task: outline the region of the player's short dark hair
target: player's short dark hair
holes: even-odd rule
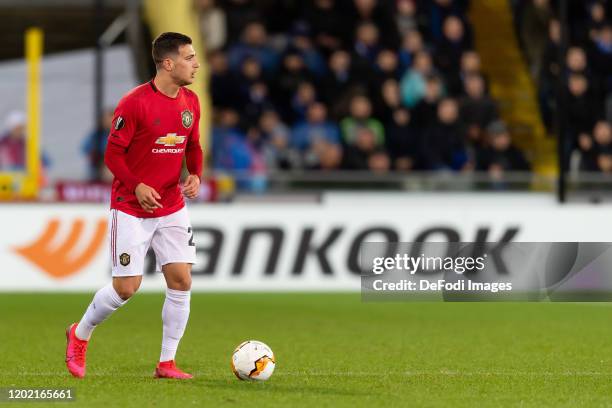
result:
[[[154,39],[152,45],[152,56],[157,68],[159,67],[165,58],[167,58],[169,54],[177,54],[180,46],[185,45],[192,44],[192,39],[184,34],[173,32],[164,32]]]

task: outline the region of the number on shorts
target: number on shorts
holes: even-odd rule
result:
[[[188,227],[188,233],[192,234],[191,235],[189,240],[188,243],[189,246],[195,246],[195,244],[193,240],[193,232],[191,227]]]

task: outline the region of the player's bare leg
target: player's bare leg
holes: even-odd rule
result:
[[[131,276],[127,277],[114,277],[112,283],[100,289],[95,295],[93,299],[79,323],[72,324],[67,330],[66,366],[71,374],[76,377],[81,378],[85,377],[86,365],[86,353],[89,340],[94,329],[117,309],[127,302],[127,301],[138,289],[142,280],[142,276]]]
[[[191,264],[185,263],[171,263],[163,266],[162,269],[167,284],[166,297],[162,312],[163,329],[162,348],[159,362],[155,371],[155,377],[160,378],[188,379],[193,377],[177,368],[175,362],[175,357],[179,342],[183,335],[189,317],[190,307],[191,273]]]

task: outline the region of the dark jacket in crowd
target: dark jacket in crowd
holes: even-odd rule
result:
[[[477,157],[476,170],[488,171],[491,165],[499,165],[504,171],[529,171],[530,165],[521,151],[516,147],[511,145],[505,151],[500,151],[490,148],[484,148],[478,152]]]

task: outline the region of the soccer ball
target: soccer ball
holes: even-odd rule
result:
[[[231,359],[231,368],[236,377],[242,380],[253,380],[264,381],[270,378],[275,368],[275,359],[274,354],[270,348],[265,344],[259,341],[250,340],[242,343],[235,349]]]

